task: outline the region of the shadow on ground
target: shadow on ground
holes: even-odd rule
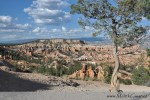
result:
[[[31,91],[44,90],[49,90],[50,88],[50,86],[46,84],[38,83],[33,81],[27,80],[20,78],[16,77],[16,75],[6,72],[2,70],[0,70],[0,92],[20,92],[18,91],[23,92]]]

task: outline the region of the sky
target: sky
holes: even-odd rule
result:
[[[52,38],[73,38],[88,37],[92,37],[92,29],[87,27],[86,29],[82,29],[82,28],[78,23],[79,15],[75,14],[76,15],[71,15],[70,12],[70,5],[76,3],[77,0],[0,0],[0,40],[11,40],[30,39],[36,38],[40,39],[47,38],[45,39]],[[141,23],[143,24],[141,25],[150,25],[150,21],[149,21],[145,18],[144,17]]]

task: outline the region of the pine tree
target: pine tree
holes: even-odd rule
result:
[[[140,2],[137,2],[140,0],[78,0],[76,4],[71,5],[71,12],[72,14],[76,13],[81,15],[79,22],[79,23],[84,29],[87,25],[88,26],[94,29],[93,36],[97,36],[101,34],[101,33],[106,34],[109,36],[112,41],[114,48],[114,52],[115,66],[111,79],[111,86],[113,90],[119,91],[120,90],[118,86],[119,86],[119,81],[117,76],[120,65],[119,61],[118,52],[118,46],[119,46],[123,45],[124,47],[129,46],[131,46],[140,42],[140,40],[144,37],[146,33],[146,29],[142,26],[138,24],[142,19],[143,16],[148,16],[147,12],[144,13],[138,12],[143,10],[143,8],[136,10],[136,7],[137,9],[139,5],[143,7]]]

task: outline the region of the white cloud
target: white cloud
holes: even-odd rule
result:
[[[0,23],[10,23],[12,20],[13,19],[9,16],[0,16]]]
[[[4,28],[7,27],[7,24],[1,23],[0,24],[0,28]]]
[[[30,24],[19,24],[13,23],[12,19],[14,19],[10,16],[0,16],[0,33],[11,33],[15,32],[13,33],[20,32],[18,33],[22,32],[20,33],[27,31],[29,31],[27,30],[32,27],[31,26]]]
[[[6,33],[17,32],[25,32],[25,30],[19,29],[0,29],[0,32]]]
[[[36,6],[38,5],[39,7],[43,7],[52,9],[63,8],[68,6],[70,4],[63,0],[37,0],[33,2],[33,5]]]
[[[24,12],[28,13],[33,19],[34,19],[35,23],[40,24],[49,24],[49,25],[53,24],[58,25],[62,23],[67,22],[69,21],[71,17],[70,13],[62,10],[62,8],[68,7],[69,5],[69,3],[67,1],[63,0],[37,0],[32,2],[34,3],[29,7],[24,9]]]
[[[49,32],[51,32],[55,33],[60,32],[60,29],[53,29]]]
[[[79,28],[75,29],[72,29],[68,30],[67,34],[74,34],[78,33],[83,32],[83,30]]]
[[[45,38],[50,36],[54,38],[72,38],[83,37],[87,37],[92,36],[90,32],[89,34],[89,31],[86,31],[81,28],[68,29],[67,30],[65,26],[60,27],[62,28],[57,28],[49,29],[41,27],[38,27],[32,30],[32,32],[36,34],[38,36],[43,37],[41,36],[45,37]]]
[[[38,27],[34,29],[32,29],[34,30],[31,32],[36,33],[40,32],[41,29]]]
[[[62,31],[65,32],[67,31],[66,27],[62,26]]]
[[[41,27],[42,28],[38,27],[32,30],[33,33],[38,33],[38,35],[42,34],[46,34],[57,33],[61,33],[62,30],[54,28],[53,29],[49,29]]]
[[[27,29],[32,26],[29,24],[16,24],[16,28]]]

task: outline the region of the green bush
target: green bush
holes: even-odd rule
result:
[[[88,81],[90,78],[87,76],[85,76],[84,81]]]
[[[55,73],[56,71],[55,76],[62,76],[67,74],[68,70],[68,69],[61,66],[62,67],[57,67],[57,69],[55,69]]]
[[[113,67],[109,66],[105,66],[104,69],[104,82],[110,84],[111,82],[111,78],[113,71]]]
[[[67,65],[67,64],[66,60],[59,60],[57,61],[59,65]]]
[[[134,70],[132,74],[134,74],[132,76],[132,80],[134,84],[139,85],[143,85],[147,82],[150,81],[150,75],[149,71],[142,66],[140,67],[139,68]]]
[[[74,65],[70,66],[67,73],[69,75],[73,73],[78,70],[81,70],[82,66],[83,65],[79,62],[75,62]]]
[[[44,65],[39,66],[37,69],[36,69],[38,73],[45,73],[47,69]]]
[[[150,49],[146,49],[147,53],[148,58],[150,55]]]
[[[47,65],[41,65],[43,66],[39,66],[36,70],[36,72],[48,75],[59,76],[67,75],[68,73],[68,69],[64,67],[60,66],[59,65],[56,69],[52,67],[50,68],[47,67]]]
[[[126,65],[120,65],[119,69],[122,70],[126,70]]]
[[[96,64],[87,63],[88,68],[90,65],[92,68],[93,71],[98,65],[97,64],[95,65]]]
[[[119,69],[122,70],[123,70],[130,72],[134,72],[132,71],[136,68],[134,66],[136,65],[120,65]],[[129,69],[131,70],[128,70]]]
[[[132,84],[131,80],[127,79],[119,79],[120,83],[122,83],[126,85],[131,85]]]
[[[32,55],[33,57],[42,58],[45,56],[37,54],[36,53],[32,53]]]

